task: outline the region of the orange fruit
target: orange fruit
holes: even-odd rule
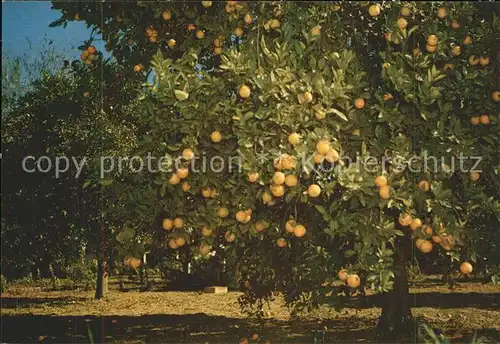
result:
[[[345,269],[341,269],[338,273],[338,278],[343,281],[347,280],[348,276],[348,274],[346,270]]]
[[[461,25],[455,20],[452,20],[450,25],[451,25],[452,28],[456,30],[460,28]]]
[[[329,141],[325,139],[321,139],[323,140],[318,141],[316,145],[316,149],[317,153],[322,154],[320,155],[325,155],[330,151],[331,147]]]
[[[286,177],[284,173],[278,171],[274,173],[272,180],[273,183],[277,185],[281,185],[284,184],[285,180]]]
[[[175,218],[173,222],[174,227],[178,229],[182,228],[184,224],[184,222],[182,218],[178,217],[179,218]]]
[[[301,135],[297,133],[292,133],[288,136],[288,140],[290,144],[294,145],[294,146],[299,144],[301,141]]]
[[[215,143],[217,143],[221,141],[222,140],[222,136],[220,132],[218,131],[213,131],[210,136],[211,141]]]
[[[178,246],[175,239],[170,239],[168,244],[170,248],[175,249],[179,248],[178,247]]]
[[[434,243],[439,244],[443,241],[442,240],[440,236],[432,236],[432,239]]]
[[[296,158],[287,154],[283,154],[281,158],[281,166],[283,170],[290,170],[294,168],[295,168],[296,162]]]
[[[172,48],[176,46],[176,40],[174,39],[169,39],[167,43],[170,48]]]
[[[388,182],[387,178],[384,176],[377,176],[375,179],[375,185],[378,187],[386,186]]]
[[[463,274],[467,275],[471,273],[472,273],[473,269],[472,265],[468,262],[463,262],[460,266],[460,272]]]
[[[224,218],[228,216],[229,214],[229,210],[225,207],[219,207],[217,211],[217,215],[222,218]]]
[[[244,22],[249,25],[250,24],[253,22],[253,19],[250,13],[246,13],[244,17]]]
[[[190,190],[191,186],[189,183],[190,182],[184,181],[181,186],[181,187],[184,192],[186,192]]]
[[[190,31],[194,31],[196,28],[197,27],[193,24],[188,24],[187,28],[189,32]]]
[[[490,123],[489,116],[487,115],[481,115],[480,118],[480,123],[484,125],[486,125]]]
[[[386,200],[390,198],[390,187],[387,185],[383,185],[385,186],[380,187],[379,192],[379,197],[382,199]]]
[[[308,188],[307,191],[307,195],[308,193],[309,197],[315,198],[319,196],[321,193],[321,189],[319,185],[315,184],[311,184]]]
[[[186,160],[192,160],[194,157],[195,156],[193,150],[189,148],[185,148],[182,152],[182,158]]]
[[[492,98],[494,102],[499,102],[500,100],[500,91],[494,91],[492,94]]]
[[[410,225],[410,228],[413,230],[415,230],[421,227],[422,225],[422,221],[418,218],[414,218],[416,219],[413,219]]]
[[[424,233],[427,235],[431,236],[433,234],[433,230],[432,227],[425,225],[423,228]]]
[[[201,2],[203,7],[208,8],[212,6],[212,1],[203,1]]]
[[[170,10],[165,10],[162,14],[163,19],[167,21],[168,21],[172,19],[172,14]]]
[[[397,20],[397,24],[398,28],[402,30],[406,28],[408,24],[407,20],[403,18],[400,18]]]
[[[427,45],[434,46],[436,46],[438,42],[438,39],[436,35],[432,34],[428,36],[427,41]]]
[[[257,172],[249,172],[248,174],[248,178],[249,182],[253,183],[257,181],[259,178],[260,174]]]
[[[306,234],[306,230],[305,226],[299,224],[297,225],[296,225],[293,232],[296,237],[302,237]]]
[[[209,188],[202,188],[201,191],[202,196],[205,198],[210,198],[212,193],[212,190]]]
[[[280,21],[277,19],[271,19],[269,23],[269,27],[273,29],[279,28],[280,26]]]
[[[96,48],[94,46],[90,46],[88,49],[88,53],[91,54],[95,54],[96,52]]]
[[[451,55],[455,57],[460,55],[461,51],[461,50],[460,46],[454,46],[451,50]]]
[[[270,186],[270,190],[273,196],[276,197],[282,197],[284,194],[285,190],[283,185],[279,185],[273,184]]]
[[[440,241],[440,246],[447,251],[450,251],[453,247],[455,243],[454,237],[450,235],[446,234],[442,234],[440,235],[441,243]]]
[[[417,241],[417,248],[423,253],[428,253],[432,251],[433,247],[432,243],[429,241],[427,240],[423,240],[419,239],[422,241]]]
[[[294,175],[290,175],[292,174],[285,176],[285,185],[289,187],[293,187],[297,185],[298,183],[298,178]]]
[[[186,168],[179,168],[178,170],[177,168],[176,175],[181,179],[183,179],[187,177],[189,173],[189,170]]]
[[[262,199],[263,203],[267,204],[268,203],[273,201],[273,196],[266,192],[265,191],[262,195]]]
[[[287,243],[285,239],[284,238],[281,238],[277,239],[277,246],[281,248],[287,247]]]
[[[352,288],[356,288],[359,287],[360,283],[360,279],[358,275],[356,274],[349,274],[347,278],[347,282],[348,286]]]
[[[90,95],[91,94],[87,91],[83,93],[83,97],[88,98]]]
[[[410,13],[410,9],[408,7],[404,6],[405,7],[402,7],[400,12],[402,16],[408,16],[412,13]]]
[[[196,30],[195,35],[198,39],[203,39],[205,35],[204,31],[200,30]]]
[[[299,104],[307,104],[313,101],[313,96],[311,92],[307,91],[306,92],[299,94],[298,97]]]
[[[163,229],[167,230],[171,230],[173,227],[173,220],[169,219],[165,219],[162,221],[162,225]]]
[[[238,93],[241,98],[246,99],[250,97],[251,93],[251,91],[249,87],[245,85],[241,85],[239,88]]]
[[[209,254],[211,250],[211,246],[205,244],[201,244],[199,248],[199,250],[200,254],[205,255]]]
[[[245,222],[247,217],[247,213],[244,211],[241,210],[237,212],[235,216],[236,220],[241,223]]]
[[[428,44],[427,43],[426,48],[427,52],[432,53],[433,53],[437,50],[437,46],[432,46]]]
[[[471,117],[471,124],[475,126],[476,126],[480,124],[480,117],[478,116],[475,116]]]
[[[446,18],[447,14],[447,9],[442,7],[438,9],[437,14],[440,19],[442,19]]]
[[[418,188],[421,190],[426,192],[430,190],[430,183],[426,180],[421,180],[418,184]]]
[[[474,182],[475,182],[480,179],[480,173],[478,172],[471,172],[470,175],[470,180]]]
[[[365,107],[365,100],[362,98],[357,98],[356,100],[355,98],[354,105],[357,109],[361,109]]]
[[[201,230],[201,232],[204,237],[208,237],[212,236],[213,232],[212,229],[208,228],[207,226],[203,226]]]
[[[176,243],[178,247],[181,247],[185,245],[186,241],[183,237],[179,237],[175,239],[175,243]]]
[[[265,229],[266,225],[263,221],[257,221],[254,225],[254,227],[257,232],[261,232]]]
[[[219,55],[221,54],[223,50],[222,47],[216,47],[218,46],[214,47],[214,54]]]
[[[176,174],[172,174],[168,182],[172,185],[176,185],[180,183],[180,179]]]
[[[285,228],[288,233],[294,233],[295,227],[297,224],[295,220],[288,220],[285,225]]]
[[[243,29],[239,27],[237,27],[236,29],[235,27],[234,34],[234,35],[238,37],[242,37],[244,33]]]
[[[469,64],[473,66],[477,65],[479,62],[479,58],[474,55],[471,55],[468,59]]]
[[[469,35],[467,35],[464,39],[463,44],[466,45],[471,45],[473,42],[473,40],[471,36]]]
[[[337,162],[340,158],[340,156],[338,152],[333,148],[332,148],[326,153],[325,158],[326,160],[331,163]]]
[[[375,17],[379,15],[380,15],[380,10],[381,12],[380,5],[376,4],[374,4],[370,6],[368,10],[369,14],[371,17]]]
[[[317,164],[321,164],[323,161],[325,157],[324,156],[324,155],[317,153],[314,156],[314,162]]]
[[[411,215],[407,213],[403,213],[399,215],[398,221],[401,226],[408,226],[412,223],[413,219]]]
[[[316,26],[311,29],[311,35],[314,36],[319,36],[321,33],[321,26]]]
[[[234,233],[228,231],[227,233],[226,231],[224,238],[225,236],[225,241],[230,243],[234,241],[236,237]]]

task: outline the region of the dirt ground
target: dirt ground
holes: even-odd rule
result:
[[[237,300],[240,293],[232,292],[225,294],[206,294],[195,292],[121,292],[113,289],[105,300],[95,301],[92,292],[71,291],[46,292],[28,288],[11,288],[8,293],[1,294],[1,342],[87,343],[93,342],[144,343],[237,343],[241,337],[249,337],[254,333],[258,334],[260,344],[268,339],[273,343],[322,343],[357,342],[366,343],[375,341],[375,327],[381,310],[369,300],[362,306],[358,305],[354,308],[345,308],[338,312],[326,306],[307,314],[292,318],[279,299],[270,305],[270,315],[262,321],[247,318],[240,310]],[[428,283],[411,289],[414,306],[412,312],[415,317],[442,331],[447,338],[453,342],[469,343],[475,331],[489,342],[500,343],[500,286],[490,284],[460,283],[453,291],[444,286]]]

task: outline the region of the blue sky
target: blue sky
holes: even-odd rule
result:
[[[2,2],[2,51],[7,53],[11,56],[20,56],[31,52],[35,54],[40,53],[44,51],[43,44],[50,40],[53,40],[56,50],[69,57],[77,57],[80,53],[76,48],[89,38],[91,30],[87,28],[85,22],[69,22],[66,28],[60,27],[50,28],[49,24],[60,17],[60,12],[57,10],[51,10],[51,1],[43,2],[34,1],[32,2],[24,1],[22,2]],[[31,41],[32,45],[31,51],[28,39]]]

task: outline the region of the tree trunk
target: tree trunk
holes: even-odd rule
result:
[[[400,341],[404,339],[410,339],[415,335],[414,320],[411,311],[411,306],[408,282],[408,276],[407,265],[411,257],[412,249],[412,245],[411,234],[408,229],[401,227],[396,219],[396,228],[402,231],[405,235],[401,237],[398,236],[395,243],[394,268],[394,281],[393,290],[381,295],[381,302],[382,312],[378,324],[378,334],[379,340],[386,341]]]
[[[100,299],[105,297],[107,295],[108,291],[108,278],[107,263],[100,258],[98,262],[97,281],[95,297],[96,299]]]

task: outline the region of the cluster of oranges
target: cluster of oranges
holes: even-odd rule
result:
[[[469,64],[472,66],[480,65],[482,67],[486,67],[490,62],[490,58],[488,57],[480,56],[480,57],[473,55],[471,55],[468,60]]]
[[[344,269],[341,269],[337,274],[339,279],[346,282],[348,286],[352,288],[356,288],[359,287],[361,281],[359,276],[356,274],[352,274],[348,273],[348,271]]]
[[[299,238],[303,237],[306,233],[306,227],[303,225],[296,222],[295,220],[291,219],[286,222],[285,227],[286,232],[294,235]]]
[[[214,40],[214,54],[219,55],[221,54],[223,49],[222,48],[221,38],[219,37]],[[246,85],[245,87],[247,87]]]
[[[483,115],[471,117],[471,124],[475,126],[480,125],[478,124],[488,125],[490,122],[489,115],[485,114],[483,114]]]
[[[176,229],[181,229],[184,225],[184,220],[180,217],[178,217],[174,219],[165,218],[162,222],[162,226],[164,230],[170,231],[175,228]],[[175,249],[184,246],[186,242],[186,239],[182,236],[178,236],[170,239],[168,244],[170,248]]]
[[[141,64],[136,64],[134,67],[134,72],[138,73],[144,71],[144,66]]]
[[[83,61],[88,65],[92,64],[92,61],[97,60],[96,49],[94,46],[90,46],[82,52],[80,56],[82,61]]]
[[[157,43],[158,39],[158,31],[156,30],[152,27],[148,27],[145,32],[146,36],[148,37],[151,43]]]
[[[385,200],[389,199],[390,195],[390,187],[388,184],[388,180],[386,176],[381,175],[376,177],[374,181],[376,186],[379,188],[379,197]]]

